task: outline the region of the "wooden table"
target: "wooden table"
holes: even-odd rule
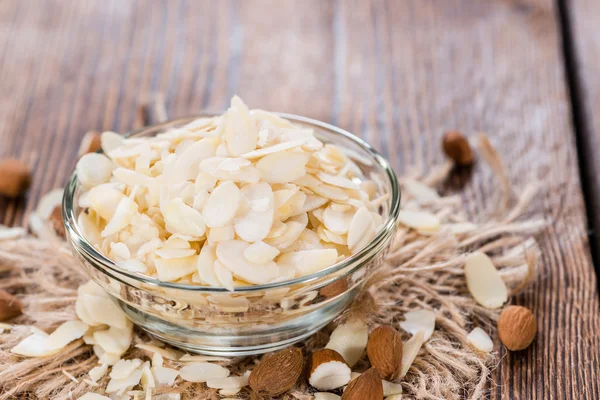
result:
[[[468,134],[486,131],[509,165],[515,188],[531,179],[541,179],[545,188],[536,200],[536,210],[553,222],[542,236],[543,270],[538,283],[516,302],[532,308],[539,319],[539,334],[532,348],[524,352],[504,355],[494,374],[495,384],[490,385],[490,398],[557,399],[591,399],[600,397],[600,316],[597,287],[588,239],[586,203],[592,230],[600,229],[600,185],[593,172],[599,167],[600,119],[597,115],[600,93],[600,42],[597,35],[600,7],[595,0],[409,0],[357,0],[145,1],[105,0],[89,1],[3,0],[0,4],[0,157],[15,156],[33,165],[34,183],[26,198],[15,202],[0,198],[0,222],[10,225],[25,224],[27,214],[47,190],[63,186],[74,166],[81,136],[88,130],[127,131],[139,125],[136,108],[155,93],[164,93],[170,116],[190,114],[203,109],[223,109],[233,94],[240,94],[250,106],[296,113],[336,124],[363,137],[385,153],[400,173],[412,164],[423,167],[443,159],[438,145],[444,131],[457,128]],[[490,172],[481,167],[468,184],[464,195],[473,214],[490,202]]]

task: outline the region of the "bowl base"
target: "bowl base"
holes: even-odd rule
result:
[[[157,332],[150,331],[142,327],[142,329],[157,339],[172,346],[186,351],[192,353],[212,356],[231,357],[251,356],[280,350],[305,339],[309,337],[324,327],[327,323],[318,326],[313,329],[298,336],[284,340],[266,344],[252,346],[238,347],[226,347],[204,346],[191,343],[178,341],[164,336]]]

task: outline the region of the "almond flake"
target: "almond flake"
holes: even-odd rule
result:
[[[114,166],[112,161],[109,158],[102,154],[96,153],[89,153],[82,156],[77,163],[76,170],[78,179],[84,186],[89,187],[97,186],[106,182],[111,178]]]
[[[184,203],[179,197],[166,204],[163,211],[166,227],[169,232],[200,237],[204,235],[206,226],[201,214],[196,210]]]
[[[219,165],[227,158],[223,157],[212,157],[202,161],[200,164],[200,170],[218,180],[248,183],[257,183],[260,179],[260,171],[252,166],[246,166],[240,167],[240,169],[236,171],[226,171],[219,168]]]
[[[167,386],[173,386],[175,380],[179,374],[178,370],[165,367],[161,366],[153,366],[152,370],[156,379],[156,383],[160,386],[166,385]]]
[[[182,367],[179,372],[181,378],[186,381],[191,382],[205,382],[209,380],[220,378],[225,378],[229,376],[229,370],[219,365],[205,362],[194,362]]]
[[[269,184],[263,182],[246,185],[241,191],[243,196],[248,200],[251,205],[260,202],[266,202],[267,210],[256,210],[256,205],[246,212],[248,213],[235,218],[234,226],[236,233],[240,238],[248,242],[253,242],[263,240],[268,234],[273,223],[274,211],[274,199],[272,190]]]
[[[323,216],[323,222],[327,229],[332,232],[338,234],[344,234],[348,233],[352,221],[354,216],[354,213],[350,211],[342,212],[336,211],[330,206],[324,209]]]
[[[420,204],[434,202],[440,198],[439,194],[432,188],[416,180],[408,178],[404,180],[403,184],[403,188]]]
[[[357,320],[353,320],[337,326],[335,330],[331,333],[330,339],[325,348],[337,351],[344,359],[350,367],[354,366],[362,357],[366,349],[368,338],[368,327],[364,322]]]
[[[400,210],[398,217],[398,221],[402,224],[408,227],[416,229],[420,231],[427,232],[437,232],[440,227],[440,221],[435,215],[428,212],[422,211]]]
[[[212,228],[225,226],[230,221],[234,218],[238,209],[241,195],[240,191],[235,183],[231,182],[223,182],[213,190],[205,205],[202,212],[206,225]]]
[[[479,327],[475,327],[467,336],[467,342],[476,349],[480,351],[488,353],[492,351],[494,346],[492,340],[489,336],[484,330]]]
[[[142,360],[138,359],[126,360],[123,359],[118,362],[112,367],[111,372],[109,376],[114,379],[122,379],[126,378],[133,373],[133,371],[142,365]]]
[[[469,291],[476,301],[483,306],[490,309],[495,309],[500,307],[508,300],[508,290],[498,271],[488,256],[480,252],[476,252],[467,256],[465,267],[465,275]]]
[[[243,154],[242,153],[242,157],[249,159],[257,158],[273,154],[281,153],[287,150],[293,149],[301,146],[307,143],[308,139],[300,139],[292,141],[284,142],[272,146],[266,147]],[[295,154],[301,154],[299,153],[292,153]]]
[[[237,240],[230,240],[228,241],[220,242],[216,250],[216,255],[221,263],[234,274],[247,282],[261,284],[267,283],[275,279],[278,274],[278,266],[273,262],[262,264],[255,264],[247,261],[244,255],[245,250],[249,247],[248,243]]]
[[[209,388],[220,389],[234,389],[241,388],[248,385],[248,376],[228,376],[230,377],[208,379],[206,383]]]
[[[417,355],[420,349],[425,341],[425,331],[419,331],[403,344],[403,349],[402,360],[401,365],[402,365],[400,373],[397,378],[402,378],[405,376]]]
[[[133,200],[128,197],[123,197],[120,201],[112,217],[104,229],[101,233],[101,236],[105,238],[109,236],[117,233],[123,229],[128,226],[133,216],[137,213],[138,209],[137,204]]]
[[[244,251],[244,256],[246,259],[248,261],[255,264],[265,264],[272,260],[280,253],[278,249],[265,243],[260,241],[254,243],[247,247]]]
[[[92,188],[87,193],[89,205],[99,216],[109,221],[114,215],[121,200],[125,197],[123,193],[116,189],[111,184],[104,184]]]
[[[402,385],[398,383],[395,383],[384,380],[382,380],[383,392],[385,398],[389,399],[389,396],[399,395],[403,393],[402,389]]]
[[[332,393],[322,392],[318,392],[314,394],[314,400],[338,400],[342,399],[337,395]]]
[[[96,382],[106,375],[109,365],[107,364],[102,364],[100,365],[95,367],[90,370],[88,374],[93,382]]]
[[[321,172],[317,173],[317,178],[323,182],[335,186],[355,190],[359,190],[360,188],[359,186],[349,179],[341,176],[337,176],[331,175]]]
[[[278,183],[288,183],[300,178],[306,174],[305,166],[308,159],[303,153],[285,152],[277,152],[279,153],[270,154],[264,157],[256,163],[256,167],[260,171],[262,180],[271,184]]]
[[[288,252],[281,255],[278,261],[278,265],[292,267],[297,271],[297,275],[304,276],[324,269],[336,263],[338,254],[335,249],[316,249],[314,250],[304,250],[293,252]]]
[[[179,354],[171,349],[164,348],[149,344],[140,343],[135,345],[135,347],[144,350],[151,352],[154,354],[160,354],[160,356],[170,360],[176,361],[179,360]]]
[[[249,152],[256,148],[258,140],[258,131],[257,124],[251,116],[247,107],[238,96],[234,96],[231,101],[231,107],[227,110],[224,137],[229,150],[232,154],[237,155]]]
[[[425,341],[429,340],[435,328],[436,315],[433,311],[425,309],[419,309],[410,311],[404,314],[405,321],[400,321],[400,325],[405,331],[413,335],[422,330],[424,334],[423,339]]]
[[[217,260],[213,266],[215,275],[220,285],[230,291],[234,290],[233,276],[231,272],[227,269]]]
[[[373,228],[373,220],[370,212],[364,207],[358,209],[352,218],[348,231],[347,240],[347,244],[351,251],[355,252],[365,246],[375,235],[375,231]]]
[[[163,281],[174,281],[186,276],[194,273],[197,269],[198,255],[192,255],[192,256],[181,258],[164,259],[158,258],[155,261],[156,271],[158,278]]]
[[[246,159],[242,158],[227,158],[219,163],[219,169],[225,171],[232,172],[239,171],[242,167],[246,166],[251,165],[251,162]]]
[[[139,384],[143,373],[143,368],[139,368],[134,370],[130,375],[125,378],[121,379],[114,379],[114,378],[109,381],[105,391],[108,393],[112,393],[123,392],[130,390],[135,386]]]

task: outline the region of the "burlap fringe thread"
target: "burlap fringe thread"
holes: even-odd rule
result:
[[[384,265],[367,283],[362,294],[341,319],[351,313],[367,315],[372,328],[383,323],[399,328],[398,322],[406,311],[419,307],[430,308],[436,311],[436,332],[423,347],[403,383],[403,399],[484,399],[491,383],[490,371],[498,363],[497,350],[491,354],[481,354],[469,347],[465,337],[475,326],[480,326],[494,337],[499,311],[485,309],[476,303],[467,291],[463,270],[465,254],[474,251],[483,251],[491,257],[509,288],[511,296],[520,293],[535,279],[539,257],[539,249],[533,235],[544,227],[542,219],[518,219],[527,209],[536,192],[535,185],[524,187],[511,208],[507,208],[513,196],[502,162],[485,137],[480,139],[479,153],[487,162],[500,182],[501,191],[493,221],[483,215],[479,219],[485,221],[469,232],[456,235],[447,230],[429,236],[405,229],[399,229]],[[29,237],[0,243],[0,288],[18,294],[24,305],[25,314],[14,321],[15,328],[0,335],[0,399],[27,398],[51,399],[76,398],[89,391],[99,391],[109,381],[106,375],[99,383],[99,388],[90,386],[83,380],[97,361],[90,348],[78,340],[56,355],[42,358],[23,358],[10,353],[10,349],[29,333],[32,325],[49,332],[64,321],[76,318],[74,308],[77,287],[88,280],[64,243],[50,235],[44,240]],[[445,223],[467,222],[460,196],[450,195],[417,207],[434,213]],[[178,379],[174,388],[158,388],[153,398],[158,399],[160,393],[179,392],[183,399],[219,399],[217,391],[202,384],[193,384]],[[427,176],[412,176],[431,187],[437,187],[448,175],[452,166],[448,163],[434,168]],[[325,329],[301,344],[306,354],[325,345],[331,330]],[[233,372],[243,372],[255,365],[260,358],[245,357],[225,363]],[[302,378],[299,387],[281,397],[287,399],[311,399],[313,391]],[[150,353],[132,346],[125,358],[149,359]],[[415,207],[415,202],[405,190],[402,203],[407,207]],[[152,340],[139,330],[133,342],[147,342]],[[354,369],[360,371],[368,367],[368,361],[365,357]],[[238,396],[248,398],[250,392],[242,391]],[[165,360],[173,366],[180,366],[177,362]]]

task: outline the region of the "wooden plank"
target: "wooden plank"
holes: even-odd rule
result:
[[[562,5],[561,20],[565,34],[564,47],[568,63],[571,91],[574,104],[573,109],[574,119],[578,135],[578,149],[581,156],[580,164],[581,168],[589,220],[591,229],[590,238],[592,242],[592,248],[597,264],[600,257],[600,181],[597,176],[597,172],[600,165],[600,156],[597,151],[600,147],[600,117],[597,112],[600,106],[600,40],[597,33],[600,22],[600,4],[592,0],[575,0],[569,2],[563,1],[558,4]],[[596,265],[596,272],[600,272],[600,265]]]
[[[34,184],[26,199],[16,202],[0,200],[0,222],[19,225],[43,193],[64,183],[74,164],[80,138],[88,129],[125,131],[136,126],[136,106],[156,92],[165,93],[170,115],[185,115],[204,108],[223,109],[231,95],[238,92],[251,106],[297,113],[331,122],[366,138],[387,155],[400,172],[411,165],[426,166],[442,159],[438,145],[443,131],[456,128],[468,133],[486,131],[510,165],[510,177],[519,185],[538,177],[544,186],[535,203],[536,210],[552,222],[542,238],[543,272],[538,283],[516,302],[532,308],[539,319],[539,336],[530,350],[502,356],[501,365],[493,372],[496,384],[490,385],[491,397],[546,399],[599,397],[599,305],[586,237],[586,224],[560,50],[557,12],[551,0],[504,1],[452,0],[371,1],[351,0],[283,0],[219,1],[88,2],[68,1],[25,2],[6,0],[0,5],[0,156],[14,155],[32,163],[35,168]],[[472,214],[482,210],[493,201],[490,172],[478,167],[464,194]]]

